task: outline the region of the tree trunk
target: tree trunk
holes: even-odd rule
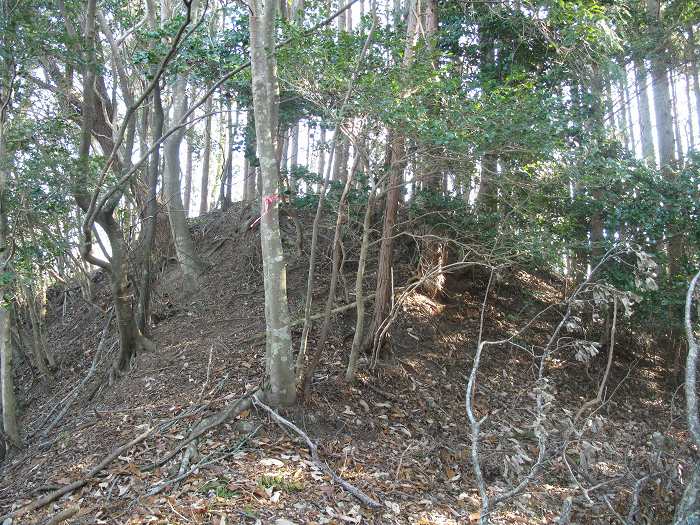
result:
[[[309,394],[314,372],[317,367],[326,345],[330,328],[331,316],[331,312],[335,303],[336,289],[341,270],[341,227],[347,212],[344,211],[348,194],[351,188],[352,178],[346,174],[344,189],[339,201],[333,240],[332,245],[332,268],[328,294],[325,306],[323,321],[318,339],[312,357],[306,370],[302,387],[304,397],[308,399]]]
[[[353,382],[357,371],[357,364],[363,342],[365,309],[364,300],[364,289],[363,287],[369,241],[369,237],[372,211],[374,207],[374,180],[372,177],[372,186],[370,189],[363,224],[363,229],[355,287],[356,301],[357,302],[355,330],[352,345],[345,377],[345,381],[349,383]]]
[[[479,191],[477,195],[477,210],[481,213],[491,217],[496,211],[497,203],[496,190],[492,181],[497,178],[498,164],[498,157],[494,153],[486,151],[481,160],[480,181]],[[495,48],[493,37],[487,34],[482,27],[479,31],[480,59],[480,72],[482,79],[490,78],[491,72],[495,66]]]
[[[675,139],[675,154],[678,167],[682,167],[683,154],[681,130],[680,125],[680,118],[678,109],[676,87],[675,83],[672,81],[673,77],[672,72],[669,72],[670,76],[671,99],[673,112],[672,115],[673,127]]]
[[[142,273],[139,291],[139,299],[137,311],[137,318],[138,326],[142,333],[148,334],[150,326],[150,303],[153,262],[152,257],[156,226],[159,212],[159,206],[157,200],[157,190],[160,166],[160,145],[154,149],[148,170],[148,193],[144,221],[144,225],[142,265]],[[152,94],[153,108],[153,115],[152,122],[153,132],[152,143],[156,144],[163,136],[164,120],[164,113],[162,105],[161,90],[160,86],[156,85]]]
[[[200,192],[200,201],[199,214],[202,215],[208,212],[209,177],[210,167],[211,149],[212,137],[211,139],[212,123],[213,98],[210,96],[207,100],[205,106],[205,112],[206,118],[205,123],[204,146],[202,165]]]
[[[276,60],[274,54],[274,30],[276,3],[272,0],[268,0],[263,4],[262,0],[253,0],[251,4],[250,27],[253,105],[256,125],[257,152],[260,163],[262,188],[260,229],[265,290],[266,346],[266,400],[275,406],[293,405],[296,397],[286,285],[286,270],[279,229],[279,175],[274,138],[276,133],[279,98],[276,74]]]
[[[372,346],[374,338],[374,332],[382,325],[390,310],[393,286],[393,239],[399,204],[403,173],[406,165],[404,136],[395,135],[389,139],[390,164],[384,209],[384,217],[377,272],[376,292],[373,322],[367,334],[367,341],[366,346]],[[379,340],[377,345],[381,347],[383,341]]]
[[[9,269],[13,249],[10,245],[7,211],[7,182],[10,174],[6,141],[6,125],[8,121],[8,114],[12,98],[12,79],[11,75],[14,70],[14,63],[8,64],[11,60],[10,56],[0,53],[1,64],[3,69],[0,73],[0,275],[4,276]],[[13,368],[12,364],[13,352],[11,332],[11,319],[8,299],[5,295],[7,284],[2,278],[0,286],[0,397],[2,408],[2,419],[4,433],[12,444],[19,447],[21,443],[16,415],[16,404],[13,379]],[[0,15],[7,15],[4,2],[0,6]]]
[[[187,147],[186,168],[184,182],[184,194],[183,207],[186,217],[189,217],[191,200],[192,179],[193,161],[193,143],[190,137],[186,136]]]
[[[623,72],[621,86],[622,99],[624,106],[624,119],[626,132],[627,142],[626,146],[628,151],[634,153],[635,143],[634,129],[631,108],[631,99],[629,89],[629,85],[626,65],[622,64]]]
[[[638,100],[638,108],[640,123],[640,135],[642,154],[642,158],[654,164],[655,160],[653,130],[650,112],[648,90],[648,77],[645,63],[643,59],[634,59],[635,73],[635,81]]]
[[[126,243],[118,224],[113,217],[114,211],[121,197],[121,193],[116,193],[101,209],[95,211],[95,222],[100,225],[105,232],[112,248],[112,256],[109,262],[100,261],[91,254],[92,242],[91,225],[87,222],[83,223],[80,251],[82,257],[88,262],[102,267],[109,276],[112,290],[112,297],[117,315],[120,339],[120,349],[118,358],[113,371],[115,375],[128,369],[131,359],[139,349],[153,348],[152,343],[141,334],[136,322],[132,305],[133,292],[130,288],[128,279],[129,273]],[[101,100],[95,92],[97,66],[95,52],[95,40],[96,0],[88,0],[85,27],[85,65],[83,77],[83,93],[82,116],[79,152],[79,162],[76,178],[71,181],[73,195],[80,208],[85,212],[89,211],[92,197],[88,192],[87,176],[90,171],[90,151],[93,133],[100,144],[106,157],[114,152],[111,127],[104,122],[106,111]],[[121,172],[121,165],[116,155],[111,169],[119,176]],[[128,146],[126,158],[130,158],[131,153]]]
[[[319,147],[318,170],[318,175],[323,176],[325,172],[325,153],[326,131],[322,124],[321,126],[318,145]]]
[[[692,24],[688,25],[689,43],[689,51],[691,59],[690,63],[693,81],[693,88],[695,100],[695,105],[698,130],[700,130],[700,73],[698,69],[697,50],[694,32]]]
[[[667,64],[664,58],[666,54],[666,43],[659,40],[657,49],[652,60],[652,80],[654,104],[659,150],[659,164],[664,178],[671,182],[675,180],[676,175],[674,170],[675,158],[674,130],[672,119],[672,103]],[[673,222],[667,228],[667,246],[669,286],[673,290],[676,280],[685,279],[680,275],[682,250],[682,234]],[[669,352],[667,356],[667,363],[670,368],[674,368],[674,377],[678,374],[680,352],[679,341],[679,328],[681,317],[680,310],[673,305],[669,305],[669,315],[671,322]],[[659,6],[657,0],[648,0],[648,15],[659,21]]]
[[[14,390],[12,358],[13,360],[13,350],[11,342],[10,323],[10,311],[4,304],[0,304],[0,375],[1,389],[3,430],[5,435],[12,444],[17,447],[21,446],[21,442],[16,414],[17,407]]]
[[[202,272],[202,265],[195,251],[194,244],[189,229],[181,197],[180,174],[180,147],[184,133],[184,127],[170,135],[165,144],[166,169],[164,178],[165,194],[169,219],[177,257],[183,276],[183,282],[185,289],[191,292],[199,288],[198,280]],[[173,91],[173,111],[172,122],[176,123],[180,121],[186,110],[187,101],[186,92],[186,77],[178,74]]]

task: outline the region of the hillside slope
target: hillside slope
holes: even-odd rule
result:
[[[117,350],[114,326],[101,335],[108,319],[109,293],[98,274],[95,304],[87,304],[77,293],[53,295],[48,338],[61,365],[50,385],[39,382],[24,363],[17,374],[27,449],[10,454],[0,468],[0,508],[3,514],[81,478],[115,448],[154,426],[156,432],[123,453],[80,489],[47,506],[18,518],[14,523],[41,523],[64,509],[79,507],[68,523],[468,523],[477,521],[480,499],[470,461],[471,435],[465,409],[465,390],[473,359],[488,275],[472,269],[448,276],[446,295],[437,299],[415,292],[408,297],[392,329],[391,353],[373,369],[364,357],[357,384],[350,386],[341,381],[354,329],[353,309],[335,317],[329,350],[314,378],[312,398],[304,405],[284,413],[318,443],[321,456],[343,477],[385,504],[380,511],[369,511],[314,466],[305,445],[297,436],[276,426],[265,414],[250,411],[204,435],[188,464],[201,466],[177,483],[158,485],[187,470],[179,455],[161,467],[150,467],[178,444],[198,422],[258,385],[264,370],[264,340],[255,336],[264,329],[263,289],[257,230],[249,228],[251,212],[238,204],[224,214],[216,211],[192,223],[198,251],[211,260],[198,295],[184,295],[175,263],[166,259],[155,289],[153,338],[158,350],[138,356],[130,373],[110,386],[106,371]],[[613,523],[614,512],[626,517],[634,498],[639,499],[639,523],[669,523],[691,461],[683,426],[683,399],[663,389],[660,370],[622,334],[615,354],[603,404],[580,434],[568,436],[568,445],[562,449],[565,421],[586,401],[594,397],[605,365],[603,352],[586,367],[561,350],[546,375],[552,396],[544,424],[554,439],[551,451],[528,489],[493,513],[493,523],[554,523],[568,495],[575,499],[570,523]],[[538,453],[533,421],[535,352],[552,331],[556,316],[544,317],[514,346],[490,347],[484,356],[474,402],[479,417],[488,416],[481,429],[481,459],[485,482],[498,494],[525,475]],[[541,309],[562,299],[562,282],[513,267],[500,276],[485,306],[485,338],[511,336]],[[307,253],[294,257],[295,226],[285,220],[290,307],[294,320],[299,317],[306,285]],[[324,302],[329,264],[324,250],[315,291],[315,304]],[[337,302],[351,299],[355,273],[348,271]],[[397,282],[404,282],[411,272],[407,259],[397,269]],[[307,236],[312,218],[301,216],[302,230]],[[49,433],[45,431],[66,406],[66,413]],[[355,248],[348,246],[349,269]]]

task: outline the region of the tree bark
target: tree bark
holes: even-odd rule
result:
[[[10,174],[6,138],[6,127],[8,120],[8,114],[12,98],[13,84],[12,77],[15,67],[10,54],[0,53],[0,64],[4,67],[0,74],[0,274],[3,278],[0,282],[5,283],[4,275],[10,268],[10,261],[13,250],[9,236],[7,210],[7,189],[8,179]],[[2,283],[0,290],[0,397],[2,408],[2,418],[4,434],[13,445],[20,446],[21,442],[16,415],[16,403],[14,389],[12,360],[13,356],[9,299],[5,297],[6,285]],[[0,2],[0,16],[9,16],[4,2]],[[4,51],[4,44],[0,51]]]
[[[356,322],[352,345],[345,376],[345,381],[349,383],[353,382],[356,374],[358,361],[363,342],[365,309],[364,298],[364,279],[368,250],[372,211],[374,207],[374,183],[372,182],[368,197],[363,224],[363,230],[360,248],[358,267],[356,275],[355,290],[357,306],[356,313]]]
[[[645,63],[643,59],[639,58],[634,60],[635,77],[635,81],[638,100],[638,108],[640,123],[640,137],[642,154],[642,158],[651,163],[655,163],[655,158],[653,132],[649,103],[648,89],[648,77]]]
[[[693,83],[693,89],[695,100],[696,117],[697,121],[696,121],[699,131],[700,129],[700,73],[698,69],[697,46],[696,46],[694,30],[692,24],[689,24],[688,28],[689,40],[689,51],[691,59],[690,61]]]
[[[493,181],[497,178],[498,164],[498,155],[488,151],[482,157],[481,162],[479,191],[477,195],[477,210],[481,213],[490,216],[496,212],[497,202],[496,190]],[[495,65],[495,47],[493,37],[487,34],[484,28],[480,26],[479,33],[480,59],[480,72],[482,79],[490,78],[491,74],[490,71],[494,69]]]
[[[262,188],[260,229],[265,290],[266,342],[266,398],[272,406],[282,406],[294,404],[296,397],[286,285],[286,269],[279,228],[279,173],[274,140],[276,133],[279,98],[276,74],[276,60],[274,54],[274,27],[276,7],[274,0],[253,0],[251,4],[250,25],[253,104],[255,113],[257,153],[260,163]]]
[[[113,371],[115,375],[128,370],[132,357],[141,349],[151,349],[154,345],[142,335],[137,325],[132,305],[133,295],[128,278],[129,274],[127,247],[120,228],[113,215],[121,196],[119,191],[99,210],[95,210],[95,222],[100,225],[105,232],[111,245],[112,253],[110,262],[101,261],[92,255],[92,233],[90,224],[84,221],[80,250],[81,256],[88,262],[103,268],[110,278],[111,289],[118,322],[120,341],[120,352]],[[80,208],[86,212],[90,209],[91,196],[88,192],[87,176],[90,170],[90,150],[93,133],[106,156],[114,154],[113,171],[119,176],[122,167],[113,142],[111,126],[105,121],[105,115],[112,115],[103,105],[101,97],[97,97],[94,88],[98,83],[96,77],[97,66],[95,51],[96,0],[88,0],[85,27],[85,64],[83,78],[83,86],[82,117],[77,176],[71,182],[73,195]],[[130,144],[133,136],[126,143],[127,159],[131,154]]]
[[[164,146],[166,165],[164,181],[166,202],[171,229],[177,257],[183,276],[183,282],[185,289],[191,292],[199,288],[199,278],[202,272],[202,264],[195,251],[194,244],[187,223],[186,216],[181,197],[180,172],[180,148],[184,132],[184,127],[170,135]],[[186,111],[187,102],[186,89],[187,82],[185,75],[178,75],[173,90],[173,115],[172,122],[179,122]]]
[[[186,168],[184,182],[184,188],[183,207],[186,217],[189,217],[190,212],[192,181],[193,159],[193,142],[187,135],[185,138],[187,146]]]
[[[654,35],[658,37],[657,46],[651,64],[654,104],[659,150],[659,163],[663,177],[670,182],[674,182],[676,177],[674,166],[676,162],[675,155],[674,130],[672,119],[672,103],[667,64],[665,59],[666,53],[666,43],[662,39],[664,35]],[[680,274],[681,268],[682,246],[682,234],[672,221],[667,228],[667,246],[669,287],[673,289],[676,281],[683,278]],[[672,324],[669,336],[669,352],[667,356],[667,364],[674,369],[674,377],[678,374],[680,351],[678,326],[682,318],[679,309],[670,304],[669,315]],[[648,15],[660,23],[659,0],[647,0]]]
[[[393,285],[393,239],[398,210],[402,179],[406,164],[404,136],[394,135],[389,138],[389,172],[384,209],[384,216],[377,272],[376,292],[373,322],[367,334],[367,348],[374,342],[374,331],[380,327],[386,318],[390,310]],[[381,347],[382,343],[381,339],[377,344]]]
[[[202,166],[200,190],[200,201],[199,214],[204,215],[208,210],[209,176],[210,169],[211,149],[212,137],[211,139],[212,121],[213,98],[209,97],[206,102],[204,111],[206,116],[205,124],[204,147]]]
[[[155,230],[159,213],[159,206],[157,200],[157,190],[160,167],[160,147],[156,147],[153,152],[151,160],[148,166],[148,191],[145,212],[143,219],[144,225],[142,263],[142,271],[137,312],[137,318],[138,326],[142,333],[147,334],[150,326],[150,309],[151,287],[153,264],[152,256],[155,234]],[[153,109],[152,125],[153,131],[152,141],[155,145],[163,136],[164,120],[164,113],[162,105],[161,89],[158,84],[152,93]]]

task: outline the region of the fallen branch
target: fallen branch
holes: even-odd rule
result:
[[[143,441],[147,438],[154,432],[155,428],[151,428],[127,443],[115,449],[97,465],[90,470],[84,477],[23,507],[0,517],[0,523],[4,523],[5,521],[28,513],[43,507],[49,504],[65,495],[85,486],[91,479],[119,456],[132,447]]]
[[[261,401],[254,393],[252,399],[254,406],[262,408],[280,425],[288,427],[300,436],[306,443],[311,454],[312,460],[317,466],[328,473],[341,487],[367,507],[374,509],[381,508],[382,504],[368,496],[358,488],[343,479],[333,471],[327,463],[321,461],[318,455],[317,446],[304,432],[293,423],[281,416],[270,407]]]
[[[44,525],[56,525],[70,518],[76,514],[80,511],[80,506],[72,506],[54,515],[54,516],[44,523]]]
[[[60,422],[82,391],[92,378],[95,373],[107,339],[111,322],[114,315],[114,311],[112,308],[102,331],[101,337],[94,355],[91,366],[83,380],[79,383],[69,395],[67,401],[64,397],[63,407],[59,413],[42,433],[42,437],[46,437]]]
[[[166,480],[152,487],[147,494],[149,496],[157,495],[166,488],[179,482],[186,478],[197,470],[208,465],[222,460],[238,452],[245,444],[249,440],[258,432],[261,426],[259,426],[246,436],[232,449],[230,449],[223,454],[212,458],[213,453],[206,456],[192,467],[185,471],[180,473],[175,477],[169,480]]]
[[[178,452],[210,430],[220,425],[251,407],[251,395],[254,395],[257,390],[253,390],[229,405],[223,410],[202,420],[188,436],[178,444],[176,448],[171,451],[167,455],[150,466],[143,470],[152,470],[164,464],[175,456]]]

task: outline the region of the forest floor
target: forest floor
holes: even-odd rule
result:
[[[277,426],[264,412],[249,411],[204,435],[189,465],[199,467],[180,481],[163,487],[158,484],[178,476],[182,454],[158,468],[149,468],[186,437],[192,426],[258,385],[264,370],[264,340],[253,337],[264,329],[263,285],[257,232],[246,227],[246,211],[239,204],[225,213],[216,212],[192,221],[198,252],[209,261],[199,294],[185,295],[174,262],[166,263],[155,286],[153,339],[158,350],[137,356],[131,371],[110,386],[105,372],[116,354],[116,330],[113,323],[96,358],[111,299],[104,277],[97,276],[95,304],[86,303],[78,293],[52,293],[47,340],[60,365],[50,383],[35,378],[26,363],[20,366],[16,377],[26,448],[10,453],[0,468],[0,514],[8,513],[81,478],[113,450],[152,427],[150,436],[122,453],[81,488],[44,507],[16,518],[13,523],[43,523],[66,509],[78,510],[66,523],[194,523],[201,524],[378,523],[445,524],[478,522],[480,500],[470,460],[471,436],[465,409],[465,390],[474,355],[488,273],[469,270],[448,277],[446,294],[437,300],[416,292],[405,302],[392,330],[391,353],[373,370],[363,357],[357,383],[349,387],[342,379],[354,329],[354,310],[334,317],[330,345],[314,378],[312,399],[297,408],[281,411],[318,443],[320,456],[341,476],[384,504],[380,510],[367,510],[315,466],[300,437]],[[554,524],[568,495],[574,499],[571,523],[625,523],[636,498],[640,514],[633,523],[669,523],[694,457],[686,439],[683,395],[664,386],[664,371],[630,334],[620,333],[603,404],[570,441],[564,456],[556,449],[566,423],[584,402],[594,397],[607,359],[602,351],[588,367],[562,352],[556,354],[546,375],[553,395],[545,425],[552,437],[552,452],[526,490],[491,513],[492,523]],[[533,428],[535,356],[514,347],[489,347],[482,361],[475,399],[477,417],[488,416],[481,433],[482,469],[493,495],[509,489],[527,472],[538,452]],[[541,309],[562,299],[563,282],[514,268],[501,274],[486,304],[484,338],[512,335]],[[287,273],[292,318],[301,316],[308,263],[305,255],[291,259]],[[544,318],[534,325],[521,344],[540,345],[551,335],[554,318]],[[313,302],[318,306],[326,299],[329,252],[324,248]],[[338,295],[351,299],[354,283],[353,248],[348,248],[346,280]],[[71,405],[71,393],[83,381],[94,359],[96,371]],[[411,275],[407,259],[395,268],[397,283]],[[45,429],[68,402],[67,413],[49,433]],[[284,220],[291,253],[294,249],[292,224]],[[304,233],[309,236],[311,217],[301,217]],[[292,331],[298,345],[300,326]]]

